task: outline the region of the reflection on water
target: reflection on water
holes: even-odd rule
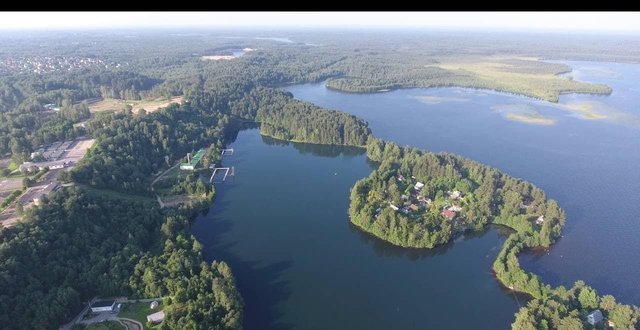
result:
[[[203,246],[203,252],[207,260],[224,260],[231,266],[246,306],[245,329],[409,329],[423,328],[442,329],[500,329],[508,327],[518,307],[518,298],[499,287],[491,271],[491,265],[504,239],[496,229],[470,234],[459,241],[433,250],[402,249],[372,238],[352,227],[348,218],[349,192],[355,181],[370,174],[374,167],[366,159],[363,149],[356,148],[288,143],[260,136],[257,129],[241,131],[233,143],[234,155],[224,158],[224,164],[238,169],[234,182],[216,187],[218,195],[208,214],[197,219],[191,229]],[[469,306],[478,306],[460,316]]]
[[[457,88],[409,89],[380,94],[345,94],[332,92],[320,84],[292,86],[287,88],[295,97],[324,107],[346,111],[367,121],[375,135],[398,143],[432,151],[452,152],[493,166],[513,176],[525,179],[539,186],[566,211],[567,222],[562,239],[545,255],[536,257],[525,255],[520,260],[525,269],[541,275],[543,281],[555,285],[571,286],[577,279],[583,279],[603,294],[612,294],[625,303],[640,304],[640,287],[637,280],[640,264],[636,262],[640,241],[636,233],[640,232],[640,205],[637,192],[640,185],[640,172],[636,169],[640,161],[640,95],[637,91],[640,81],[640,65],[616,63],[566,62],[575,69],[571,74],[577,80],[608,84],[614,91],[609,95],[563,94],[557,104],[496,92]],[[505,120],[505,111],[521,114],[531,114],[554,120],[555,125],[536,125],[514,120]],[[425,96],[432,96],[442,100],[464,97],[471,100],[427,104],[416,99]]]
[[[310,154],[314,156],[334,158],[340,156],[360,156],[365,154],[366,150],[362,148],[350,146],[326,145],[312,144],[307,143],[291,142],[284,140],[277,139],[267,136],[261,135],[262,140],[266,145],[279,146],[291,146],[302,154]]]

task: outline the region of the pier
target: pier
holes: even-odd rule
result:
[[[210,183],[221,183],[226,181],[228,175],[229,176],[234,176],[235,174],[235,168],[233,167],[217,167],[213,169],[213,172],[210,178]],[[225,173],[221,181],[213,181],[215,176],[218,171],[225,171]]]

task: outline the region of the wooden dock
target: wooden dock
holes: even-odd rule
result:
[[[225,182],[227,178],[227,176],[234,176],[235,174],[235,168],[233,167],[217,167],[213,169],[213,172],[210,178],[210,183],[219,182],[217,183]],[[223,176],[222,181],[213,181],[217,171],[225,171],[224,178]]]

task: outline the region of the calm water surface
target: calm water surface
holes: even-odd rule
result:
[[[207,259],[225,260],[231,265],[246,303],[246,329],[507,329],[523,299],[501,289],[489,270],[506,236],[494,228],[432,251],[399,249],[372,238],[351,227],[347,216],[349,189],[355,181],[368,175],[373,168],[359,149],[285,143],[261,137],[255,129],[240,132],[233,145],[236,153],[223,161],[236,169],[234,180],[218,186],[219,196],[207,215],[199,218],[192,229],[204,246]],[[287,88],[298,98],[366,118],[376,136],[433,151],[449,151],[473,158],[540,186],[566,210],[568,219],[563,237],[548,254],[522,256],[521,262],[526,269],[541,275],[545,282],[570,286],[576,279],[584,279],[602,294],[614,294],[621,302],[640,304],[640,261],[640,170],[640,109],[640,65],[567,61],[574,69],[574,79],[607,84],[615,90],[610,96],[563,95],[558,105],[508,94],[459,88],[411,89],[379,94],[346,94],[327,90],[322,84],[302,85]],[[535,125],[507,119],[509,113],[543,116],[554,121],[555,125]],[[588,120],[569,108],[588,108],[600,119]]]
[[[575,69],[570,75],[579,80],[606,84],[614,88],[610,96],[580,95],[574,94],[561,96],[559,105],[508,94],[459,88],[413,89],[377,94],[346,94],[328,90],[321,84],[293,86],[288,88],[296,97],[326,107],[349,112],[368,121],[375,135],[399,143],[429,150],[454,152],[496,167],[514,176],[526,179],[544,189],[550,197],[556,199],[567,213],[567,223],[563,237],[548,254],[522,256],[521,261],[525,269],[540,274],[545,282],[570,286],[575,280],[582,279],[596,288],[600,294],[614,294],[621,302],[640,304],[640,180],[640,80],[640,65],[596,62],[566,62]],[[509,112],[531,113],[555,120],[555,125],[535,125],[506,119]],[[589,120],[567,108],[576,107],[589,109],[608,118]],[[483,276],[479,271],[468,276]]]
[[[372,238],[351,227],[347,215],[349,190],[356,180],[368,175],[372,169],[361,150],[304,144],[290,144],[262,137],[255,130],[241,131],[232,146],[236,150],[233,156],[225,157],[224,164],[235,167],[236,178],[218,186],[219,195],[208,214],[199,218],[191,229],[204,246],[207,259],[225,260],[231,265],[246,305],[245,325],[247,329],[493,329],[507,328],[522,299],[502,290],[490,272],[490,267],[505,237],[492,229],[433,251],[400,249]]]

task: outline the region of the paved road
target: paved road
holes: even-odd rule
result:
[[[135,320],[127,318],[119,318],[119,320],[123,323],[124,323],[127,328],[127,330],[144,330],[144,329],[143,325],[139,322]]]

